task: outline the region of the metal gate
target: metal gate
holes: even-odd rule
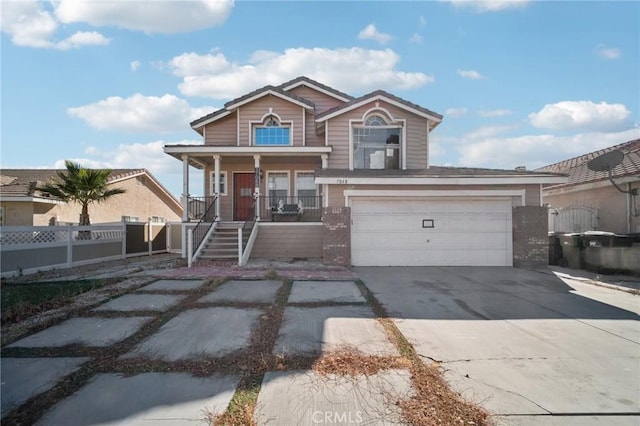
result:
[[[555,232],[578,233],[589,231],[598,230],[598,210],[587,206],[573,205],[559,208],[549,207],[549,231]]]

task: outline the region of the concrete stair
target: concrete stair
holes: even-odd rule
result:
[[[239,222],[220,222],[214,232],[206,243],[196,261],[227,261],[238,260],[238,228],[242,227],[243,223]]]

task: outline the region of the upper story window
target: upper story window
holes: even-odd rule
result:
[[[380,115],[371,115],[361,124],[353,124],[353,139],[352,143],[353,155],[353,169],[400,169],[401,148],[402,134],[403,128],[397,124],[388,122],[385,118]]]
[[[290,133],[290,126],[282,123],[275,116],[271,115],[266,118],[262,125],[254,126],[254,145],[259,146],[286,146],[291,144]]]

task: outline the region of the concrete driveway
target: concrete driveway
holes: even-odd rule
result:
[[[355,272],[383,304],[399,328],[425,360],[441,363],[450,384],[469,399],[479,403],[498,416],[501,424],[572,425],[598,424],[607,425],[639,425],[640,418],[640,296],[558,277],[550,271],[537,272],[511,268],[406,267],[400,268],[355,268]]]

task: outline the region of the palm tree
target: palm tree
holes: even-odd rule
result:
[[[76,202],[80,204],[82,208],[79,218],[79,226],[86,226],[90,225],[90,217],[88,211],[88,205],[95,202],[100,203],[115,195],[125,193],[125,190],[120,188],[107,188],[107,184],[108,178],[111,173],[111,169],[91,169],[83,168],[81,165],[65,159],[66,171],[57,171],[58,179],[52,179],[52,182],[36,189],[46,192],[59,199],[66,202]]]

